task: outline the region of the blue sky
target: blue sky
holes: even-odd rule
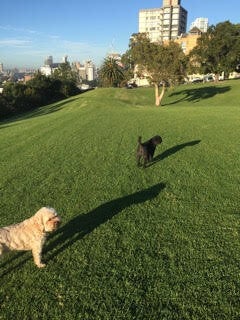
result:
[[[156,8],[162,6],[162,0],[123,0],[119,1],[109,0],[64,0],[1,0],[0,31],[0,61],[6,67],[31,67],[38,68],[43,64],[46,57],[52,54],[54,62],[59,62],[64,55],[68,55],[69,62],[78,61],[83,62],[90,59],[99,66],[110,51],[123,53],[127,50],[130,36],[138,31],[138,10],[146,8]],[[240,23],[240,0],[182,0],[181,4],[188,12],[188,27],[197,17],[205,17],[209,19],[209,24],[215,24],[229,19],[232,23]]]

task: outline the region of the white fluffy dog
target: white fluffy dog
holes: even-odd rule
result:
[[[31,250],[33,255],[34,262],[40,269],[46,265],[42,263],[41,258],[42,249],[46,239],[47,234],[56,230],[59,225],[61,220],[54,208],[43,207],[38,211],[31,218],[27,219],[20,223],[11,225],[6,227],[0,228],[0,256],[5,252],[12,250]]]

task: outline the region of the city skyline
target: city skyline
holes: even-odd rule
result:
[[[0,63],[3,63],[4,68],[38,68],[42,66],[46,57],[50,55],[54,57],[54,61],[60,61],[64,55],[68,55],[70,62],[92,60],[96,65],[100,65],[109,52],[124,53],[128,48],[129,40],[131,35],[138,32],[138,16],[139,10],[149,8],[157,8],[162,6],[162,0],[149,0],[113,2],[109,0],[102,2],[95,0],[81,3],[77,0],[71,0],[61,3],[55,0],[42,0],[41,2],[29,0],[24,0],[24,5],[19,0],[1,0],[0,42]],[[194,20],[201,17],[208,18],[209,25],[228,20],[233,23],[240,23],[238,14],[240,7],[240,0],[231,0],[227,2],[216,0],[196,2],[195,0],[182,0],[181,4],[188,12],[187,31]]]

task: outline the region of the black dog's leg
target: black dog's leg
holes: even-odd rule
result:
[[[140,167],[141,165],[140,161],[141,157],[141,155],[137,154],[136,158],[137,162],[137,166]]]
[[[143,161],[144,159],[143,167],[146,168],[148,162],[148,158],[147,155],[144,155]]]
[[[150,163],[153,159],[153,157],[155,150],[155,146],[151,145],[148,151],[148,157]]]

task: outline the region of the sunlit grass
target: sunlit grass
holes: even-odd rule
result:
[[[16,223],[30,216],[42,206],[49,205],[57,209],[63,220],[61,228],[48,239],[43,256],[48,266],[41,270],[34,266],[30,253],[10,253],[0,259],[0,319],[130,319],[180,319],[236,319],[240,317],[239,297],[240,293],[239,176],[239,121],[240,117],[239,96],[239,81],[227,81],[219,84],[183,86],[168,91],[160,108],[154,107],[154,89],[97,89],[65,101],[48,106],[18,118],[2,122],[0,126],[0,197],[0,226]],[[135,154],[138,134],[145,140],[156,134],[160,134],[164,141],[156,150],[154,163],[146,170],[136,167]]]

